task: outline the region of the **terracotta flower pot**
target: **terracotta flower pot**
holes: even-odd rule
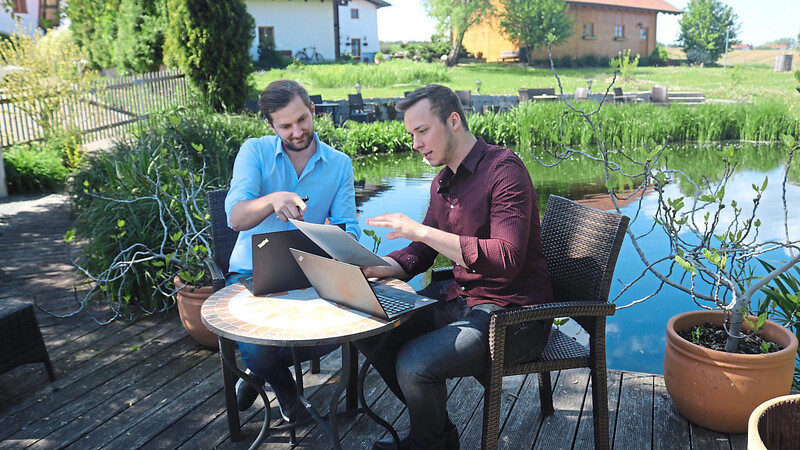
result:
[[[692,422],[709,429],[729,433],[743,433],[747,431],[748,417],[759,404],[769,399],[788,394],[790,390],[794,371],[794,361],[798,344],[796,337],[788,330],[771,321],[764,323],[763,337],[780,345],[784,349],[774,353],[754,355],[737,354],[711,350],[687,341],[677,334],[677,330],[684,330],[707,321],[720,326],[723,322],[722,311],[692,311],[672,317],[667,323],[667,341],[665,350],[664,377],[666,388],[674,403],[683,416]],[[742,327],[748,328],[745,322]]]
[[[750,416],[748,424],[748,450],[773,450],[796,449],[800,440],[800,398],[800,394],[796,394],[774,398],[763,403],[754,410]]]
[[[183,288],[186,284],[176,276],[174,282],[177,289],[181,289],[176,295],[179,313],[181,321],[184,327],[193,338],[201,345],[211,348],[218,348],[218,337],[204,325],[201,318],[201,307],[205,300],[214,292],[212,286],[206,286],[199,288],[193,288],[190,286]]]

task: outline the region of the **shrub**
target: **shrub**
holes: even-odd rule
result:
[[[630,56],[631,54],[630,48],[625,50],[620,51],[617,58],[611,59],[610,66],[619,72],[621,79],[625,80],[633,78],[634,72],[638,65],[641,56],[637,54],[632,60]]]
[[[658,44],[651,54],[642,60],[642,66],[666,66],[668,62],[668,54],[666,50]]]
[[[446,41],[439,42],[418,43],[406,44],[403,48],[407,53],[407,57],[416,61],[435,62],[440,61],[440,57],[443,55],[449,54],[452,49],[452,45]],[[461,52],[457,57],[467,56],[466,50]]]
[[[267,70],[275,68],[285,68],[291,60],[285,57],[278,52],[273,38],[270,35],[258,48],[258,59],[254,63],[254,67],[258,70]]]
[[[57,189],[62,185],[69,173],[68,169],[63,165],[61,153],[54,148],[37,144],[23,144],[10,147],[3,151],[3,159],[9,193],[41,192]]]
[[[379,51],[380,52],[375,53],[374,58],[375,62],[383,62],[385,59],[385,54]]]
[[[65,12],[70,21],[70,27],[76,44],[82,49],[90,67],[98,69],[111,67],[114,59],[114,45],[117,35],[117,15],[120,5],[120,0],[69,0]]]
[[[121,0],[118,18],[118,25],[117,38],[114,45],[114,61],[118,69],[129,70],[139,73],[152,72],[158,70],[163,61],[163,55],[164,35],[167,23],[166,0]]]
[[[222,2],[210,0],[168,0],[169,22],[166,35],[164,52],[166,64],[178,67],[185,73],[192,84],[205,98],[208,105],[219,111],[238,111],[243,107],[248,91],[247,78],[252,69],[252,63],[249,53],[250,46],[254,38],[254,22],[242,0],[231,0]]]
[[[298,62],[294,62],[287,67],[287,71],[291,72],[290,78],[296,79],[306,85],[323,88],[346,86],[352,86],[358,83],[365,87],[385,87],[400,84],[416,83],[423,84],[448,82],[450,78],[446,67],[441,64],[415,62],[398,59],[394,59],[383,64],[373,65],[317,65],[310,67]]]
[[[714,62],[711,55],[708,51],[698,48],[693,48],[686,51],[686,55],[689,62],[693,64],[701,64],[706,65]]]

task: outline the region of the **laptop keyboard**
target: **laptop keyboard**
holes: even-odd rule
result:
[[[373,289],[381,305],[388,314],[398,314],[414,308],[414,305],[409,303],[408,301],[404,299],[404,292],[397,292],[392,289],[382,289],[377,285],[373,285]]]

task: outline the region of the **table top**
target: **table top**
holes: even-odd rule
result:
[[[254,296],[240,283],[235,283],[216,292],[204,302],[201,312],[203,322],[214,333],[232,340],[262,345],[299,346],[321,345],[346,342],[382,333],[399,325],[410,316],[410,313],[389,321],[321,299],[313,288],[301,289],[262,296]],[[381,280],[381,282],[403,290],[414,292],[410,285],[397,279]]]

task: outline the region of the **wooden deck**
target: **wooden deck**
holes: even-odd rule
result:
[[[218,353],[198,347],[181,327],[175,312],[147,317],[132,325],[116,323],[100,327],[84,313],[63,320],[38,312],[39,321],[58,379],[59,391],[52,390],[42,364],[27,365],[0,375],[0,449],[11,448],[186,448],[247,448],[257,435],[264,416],[261,400],[242,415],[244,440],[233,444],[228,437]],[[74,305],[73,285],[77,278],[66,257],[62,237],[71,224],[64,196],[0,198],[0,297],[34,301],[48,308],[65,311]],[[706,449],[710,448],[745,449],[746,436],[714,433],[688,423],[676,411],[665,390],[662,376],[611,370],[609,384],[610,429],[615,449]],[[536,376],[508,377],[504,383],[500,448],[593,448],[591,395],[587,371],[572,370],[553,375],[555,414],[542,418],[540,413]],[[459,429],[462,449],[479,448],[482,414],[482,387],[472,378],[451,381],[448,411]],[[373,370],[367,378],[365,393],[377,413],[390,420],[401,433],[408,428],[408,415]],[[339,377],[339,352],[323,357],[321,374],[305,376],[306,392],[313,403],[326,404]],[[370,448],[371,443],[385,433],[367,417],[343,418],[340,430],[344,449]],[[300,448],[330,448],[330,441],[316,426],[299,430]],[[271,436],[265,448],[290,448],[287,435]],[[270,397],[274,417],[278,417],[274,399]]]

